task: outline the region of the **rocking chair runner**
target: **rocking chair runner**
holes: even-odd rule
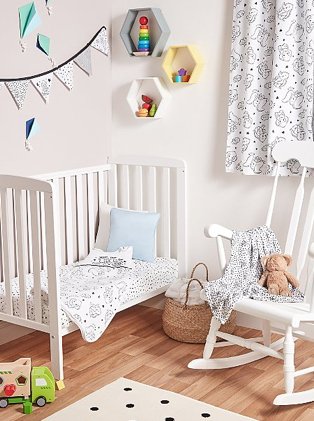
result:
[[[303,303],[293,304],[286,304],[252,300],[253,299],[242,299],[236,304],[234,309],[238,312],[262,320],[262,338],[247,339],[219,331],[221,323],[213,317],[204,349],[203,358],[194,360],[189,363],[188,367],[195,369],[223,369],[242,365],[270,356],[284,360],[284,381],[286,393],[278,395],[273,402],[276,405],[285,405],[305,403],[314,401],[314,389],[294,393],[294,379],[299,376],[314,372],[314,367],[310,367],[296,371],[294,364],[295,338],[301,338],[314,341],[314,289],[311,276],[301,287],[305,294],[305,299]],[[281,142],[274,147],[272,154],[278,164],[265,225],[270,226],[272,218],[277,191],[280,163],[297,158],[303,168],[301,180],[296,192],[285,248],[285,253],[292,254],[299,225],[300,217],[304,199],[304,188],[305,176],[308,168],[314,168],[314,142]],[[305,264],[308,251],[311,257],[314,258],[314,242],[309,250],[309,246],[314,220],[314,189],[313,187],[310,197],[297,260],[297,275],[299,279]],[[220,265],[223,272],[226,266],[226,260],[222,237],[231,241],[232,231],[219,225],[214,224],[205,229],[205,236],[212,238],[216,238]],[[211,358],[214,347],[227,345],[237,345],[252,350],[246,354],[224,358]],[[283,334],[283,338],[271,343],[271,331]],[[216,337],[226,339],[225,343],[216,343]],[[283,347],[283,353],[279,352]]]

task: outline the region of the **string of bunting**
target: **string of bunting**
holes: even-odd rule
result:
[[[46,104],[48,102],[52,86],[53,75],[57,77],[69,91],[73,88],[73,72],[74,64],[88,75],[92,75],[91,52],[92,47],[97,50],[108,56],[110,51],[106,28],[104,25],[84,47],[70,58],[61,64],[47,71],[37,74],[25,77],[9,78],[0,78],[0,90],[4,86],[8,89],[19,110],[23,107],[30,84],[36,89]]]

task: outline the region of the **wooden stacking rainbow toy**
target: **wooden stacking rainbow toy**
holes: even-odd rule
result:
[[[139,20],[140,26],[139,36],[138,45],[138,51],[141,52],[145,52],[149,53],[150,49],[150,39],[148,23],[148,19],[146,16],[142,16]]]

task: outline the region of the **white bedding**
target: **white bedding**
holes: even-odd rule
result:
[[[134,268],[130,270],[126,268],[119,268],[119,272],[116,283],[120,283],[115,290],[120,291],[117,295],[118,300],[117,311],[123,304],[164,286],[174,281],[178,275],[178,266],[175,259],[157,258],[151,263],[134,260]],[[41,271],[42,291],[42,319],[43,323],[48,324],[49,314],[46,294],[47,276],[45,271]],[[28,318],[34,321],[33,296],[33,278],[31,274],[27,276],[27,304]],[[68,265],[60,267],[60,282],[61,290],[65,290],[61,286],[66,284],[69,280],[75,271],[82,269],[74,265]],[[18,278],[14,278],[12,282],[13,310],[14,315],[20,316],[19,301],[19,293]],[[71,324],[71,320],[68,314],[63,310],[61,312],[61,323],[63,328],[68,328]],[[5,307],[5,298],[4,285],[0,283],[0,311],[4,311]],[[98,331],[96,335],[94,329],[88,329],[86,340],[93,341],[103,333]],[[93,270],[90,276],[93,278],[93,283],[97,282],[98,276],[103,278],[102,272]],[[108,321],[110,321],[115,314],[108,313]],[[110,300],[107,300],[109,304],[110,307]]]

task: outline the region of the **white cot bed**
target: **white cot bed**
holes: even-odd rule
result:
[[[72,267],[74,262],[84,259],[94,247],[101,209],[104,203],[126,209],[156,211],[161,215],[156,235],[156,253],[158,257],[151,263],[136,261],[132,270],[132,283],[119,311],[123,310],[164,292],[177,275],[186,275],[186,174],[185,163],[180,160],[161,158],[135,157],[121,157],[100,166],[30,177],[0,175],[0,312],[0,320],[21,326],[48,333],[50,338],[51,365],[53,374],[57,380],[63,380],[63,363],[62,336],[77,330],[76,324],[70,320],[61,308],[60,295],[60,267]],[[42,299],[42,286],[43,278],[47,285],[48,301]]]

